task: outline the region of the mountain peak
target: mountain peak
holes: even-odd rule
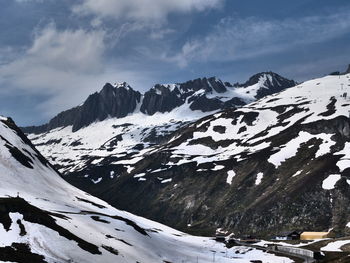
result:
[[[298,84],[293,80],[287,79],[276,73],[271,71],[267,71],[269,72],[261,72],[256,74],[249,78],[249,80],[242,84],[237,84],[234,86],[242,87],[246,87],[244,88],[250,87],[254,85],[258,85],[257,93],[255,97],[257,99],[259,99],[265,96],[282,91],[283,89],[295,86]]]
[[[103,87],[99,93],[109,93],[114,92],[118,89],[131,90],[133,90],[130,85],[126,82],[116,82],[112,85],[111,83],[106,83]]]
[[[76,131],[83,127],[87,126],[92,123],[96,121],[101,121],[109,117],[121,118],[133,112],[141,99],[141,93],[132,89],[125,81],[114,86],[107,82],[99,93],[95,93],[89,96],[82,106],[80,108],[77,114],[74,119],[72,131]]]

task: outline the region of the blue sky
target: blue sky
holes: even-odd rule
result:
[[[259,0],[110,0],[1,0],[0,16],[0,114],[13,117],[19,125],[42,124],[61,111],[80,104],[91,93],[101,89],[104,83],[126,81],[136,89],[142,91],[146,90],[156,83],[173,83],[206,76],[216,76],[230,82],[244,81],[254,73],[272,70],[284,76],[300,81],[326,74],[332,71],[343,70],[350,62],[350,0],[296,0],[292,1],[270,0],[263,1]]]

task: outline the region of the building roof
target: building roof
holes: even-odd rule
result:
[[[303,232],[300,236],[301,239],[311,239],[309,240],[313,239],[326,238],[331,233],[327,232]]]
[[[330,233],[328,232],[303,232],[300,234],[305,235],[326,235]]]

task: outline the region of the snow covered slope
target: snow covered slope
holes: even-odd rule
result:
[[[294,81],[286,79],[273,72],[265,72],[254,75],[246,83],[233,85],[215,78],[202,78],[178,84],[157,84],[143,95],[133,89],[126,83],[112,85],[107,83],[100,92],[92,94],[82,105],[60,113],[47,124],[39,127],[28,127],[23,129],[42,154],[46,157],[63,173],[68,173],[82,170],[92,166],[102,166],[122,160],[151,146],[166,142],[170,134],[191,122],[222,109],[240,107],[245,104],[251,102],[264,95],[271,94],[295,85]]]
[[[276,94],[265,97],[255,102],[237,109],[228,109],[203,118],[175,132],[169,142],[154,148],[146,149],[128,159],[113,162],[108,166],[94,167],[65,176],[68,181],[99,196],[115,206],[171,225],[187,231],[212,233],[219,227],[243,233],[265,234],[296,229],[322,231],[334,227],[334,232],[343,233],[350,230],[346,225],[350,220],[348,205],[350,199],[350,134],[349,122],[350,102],[350,74],[336,76],[328,76],[306,82]],[[117,171],[119,176],[112,178],[108,175]],[[100,178],[97,186],[89,180]],[[169,218],[168,214],[177,216]]]
[[[259,259],[265,262],[291,262],[290,260],[255,250],[249,250],[243,247],[237,247],[227,250],[223,245],[208,238],[190,236],[165,226],[113,208],[106,203],[79,190],[65,182],[54,170],[10,119],[0,117],[0,124],[0,262],[7,262],[147,262],[212,262],[212,257],[215,252],[216,262],[249,262],[253,259]]]
[[[120,119],[112,118],[102,121],[94,123],[73,133],[72,126],[57,128],[42,134],[30,134],[29,138],[41,152],[45,156],[62,172],[67,173],[81,170],[91,166],[100,166],[106,163],[114,162],[125,159],[134,154],[138,154],[147,148],[165,140],[173,132],[191,122],[201,118],[207,114],[200,111],[190,111],[187,103],[175,109],[169,113],[159,113],[149,116],[140,112],[132,114]]]

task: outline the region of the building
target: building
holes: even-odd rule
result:
[[[299,240],[300,238],[300,232],[296,231],[291,231],[293,232],[283,232],[277,235],[276,234],[275,240]]]
[[[331,237],[331,236],[330,232],[302,232],[300,236],[300,240],[311,240],[327,238]]]

